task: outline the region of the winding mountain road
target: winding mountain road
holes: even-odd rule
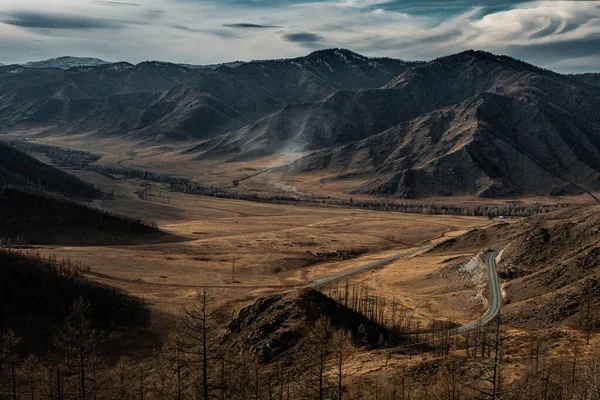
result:
[[[316,288],[343,278],[374,268],[378,267],[401,258],[415,254],[422,251],[427,250],[433,247],[433,245],[427,245],[408,251],[401,253],[367,264],[345,271],[344,271],[332,276],[314,281],[304,286],[306,288]]]
[[[453,333],[463,333],[474,329],[479,326],[485,325],[496,317],[500,311],[501,301],[500,285],[496,267],[496,261],[499,251],[493,250],[486,254],[486,262],[488,273],[488,279],[490,291],[489,296],[489,307],[485,314],[479,319],[453,329]],[[329,277],[316,280],[304,286],[306,288],[317,288],[340,279],[378,267],[401,258],[409,256],[425,250],[431,249],[434,245],[427,245],[373,262],[345,271]]]
[[[480,319],[461,326],[454,329],[454,333],[463,333],[474,329],[478,326],[481,326],[486,324],[495,318],[499,313],[501,305],[501,297],[499,280],[496,268],[496,259],[500,251],[492,250],[486,256],[486,263],[488,271],[489,292],[489,306],[487,311]]]

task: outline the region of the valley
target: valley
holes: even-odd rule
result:
[[[115,200],[104,201],[100,207],[116,212],[125,212],[158,222],[160,229],[182,239],[178,242],[130,246],[35,246],[35,251],[43,255],[54,254],[58,257],[81,261],[91,267],[91,276],[115,285],[156,304],[157,310],[175,315],[183,305],[192,300],[191,296],[197,287],[213,287],[228,292],[224,298],[229,307],[238,306],[250,297],[257,297],[266,292],[300,287],[312,281],[394,253],[413,248],[489,224],[487,218],[473,217],[416,215],[326,207],[272,205],[175,193],[164,190],[150,190],[145,200],[140,200],[134,193],[142,188],[130,182],[119,181],[113,186],[110,181],[100,185],[101,177],[90,181],[105,190],[109,188],[115,192]]]
[[[3,387],[24,388],[27,376],[35,376],[51,397],[85,399],[85,385],[101,398],[332,399],[520,399],[532,392],[531,399],[593,398],[584,378],[595,373],[600,323],[600,205],[600,93],[595,74],[558,74],[507,56],[470,50],[426,62],[367,57],[342,49],[329,49],[291,59],[263,60],[206,67],[153,61],[135,64],[69,57],[32,64],[0,66],[0,270],[5,307],[1,309],[2,355],[14,354],[13,375],[0,375],[0,399],[6,398]],[[38,360],[26,371],[28,350]],[[96,373],[107,387],[97,386]]]

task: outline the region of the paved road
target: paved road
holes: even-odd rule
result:
[[[501,297],[499,280],[496,268],[496,258],[500,252],[495,250],[489,252],[486,257],[486,262],[488,269],[488,277],[490,293],[489,294],[489,307],[486,313],[479,319],[459,327],[454,330],[454,333],[463,333],[475,329],[477,326],[486,324],[496,317],[500,310],[501,304]]]
[[[314,281],[303,287],[308,288],[318,288],[318,287],[335,281],[370,269],[375,268],[404,257],[423,251],[430,249],[434,246],[432,245],[427,245],[408,251],[377,261],[348,270],[332,276]]]
[[[479,319],[454,329],[452,333],[463,333],[475,329],[477,326],[486,324],[496,317],[500,310],[501,302],[500,286],[496,268],[496,258],[500,251],[494,251],[489,252],[486,256],[486,263],[488,271],[488,278],[490,291],[489,298],[489,307],[486,313]],[[340,273],[330,277],[314,281],[306,285],[305,288],[315,288],[358,273],[374,268],[378,267],[401,258],[415,254],[419,252],[427,250],[433,247],[431,244],[408,251],[346,271]]]

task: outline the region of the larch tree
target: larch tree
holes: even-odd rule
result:
[[[87,385],[94,373],[99,367],[101,362],[98,349],[99,341],[95,331],[91,328],[90,309],[90,305],[81,298],[78,298],[74,303],[70,311],[67,316],[63,327],[55,339],[55,348],[61,362],[69,373],[75,374],[79,378],[76,386],[79,394],[79,398],[83,400],[87,399]]]
[[[355,350],[352,340],[351,333],[340,329],[335,331],[332,336],[331,342],[333,354],[335,360],[337,377],[337,396],[338,400],[342,400],[343,396],[343,380],[345,364],[353,354]]]
[[[208,400],[214,390],[218,388],[217,366],[223,358],[219,348],[219,336],[221,329],[220,315],[215,306],[217,295],[203,287],[197,291],[194,304],[183,308],[178,346],[178,350],[185,354],[186,362],[200,366],[196,369],[199,374],[199,399]]]
[[[21,340],[12,330],[8,330],[3,336],[0,349],[0,359],[1,367],[6,370],[10,382],[11,392],[13,400],[17,400],[18,380],[17,374],[18,366],[18,346]]]

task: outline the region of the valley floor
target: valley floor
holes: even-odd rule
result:
[[[184,306],[191,304],[198,287],[211,287],[218,293],[218,306],[233,315],[244,305],[264,295],[295,290],[311,282],[424,245],[437,243],[475,229],[489,226],[498,222],[484,217],[409,214],[317,205],[279,205],[175,193],[160,184],[134,179],[113,179],[92,171],[69,170],[75,175],[114,195],[112,199],[97,201],[96,205],[103,209],[157,223],[160,228],[183,239],[177,242],[127,246],[36,246],[34,250],[39,253],[82,262],[90,267],[89,276],[143,298],[151,307],[152,323],[147,347],[157,346],[155,338],[168,332]],[[478,319],[486,310],[486,284],[461,267],[484,249],[469,246],[450,252],[421,252],[354,276],[350,280],[351,284],[366,287],[389,304],[396,302],[425,326],[435,319],[463,323]],[[193,163],[189,156],[180,154],[186,147],[139,146],[127,151],[119,141],[102,140],[84,148],[72,139],[53,139],[48,143],[102,154],[99,164],[134,167],[161,173],[190,177],[199,182],[235,190],[271,194],[307,194],[346,199],[351,182],[328,182],[324,176],[283,176],[269,172],[259,172],[294,157],[247,162],[229,163],[205,161]],[[348,368],[350,375],[360,377],[366,373],[376,377],[388,365],[409,365],[416,362],[401,352],[391,357],[389,352],[373,351],[358,354]],[[590,199],[583,197],[545,199],[528,198],[521,201],[551,203],[561,202],[588,203]],[[529,334],[526,328],[515,329],[513,349],[519,348],[518,338]],[[574,344],[566,340],[572,332],[566,328],[558,333],[566,348]],[[482,199],[453,199],[454,203],[476,204]],[[41,161],[51,162],[44,154],[33,154]],[[232,182],[251,175],[235,188]],[[511,218],[502,222],[519,223]],[[324,292],[335,290],[331,284]]]

